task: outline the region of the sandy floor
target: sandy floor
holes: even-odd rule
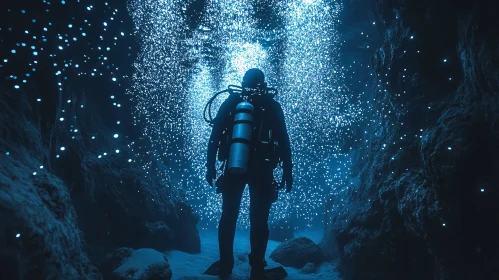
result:
[[[200,279],[213,280],[218,279],[218,277],[203,275],[202,274],[210,265],[218,259],[218,242],[216,232],[212,231],[200,231],[201,239],[201,253],[192,255],[178,251],[169,251],[166,253],[173,272],[173,280],[191,280]],[[241,255],[247,256],[249,252],[249,232],[245,231],[241,231],[236,234],[234,246],[235,262],[235,266],[232,277],[233,280],[244,280],[249,278],[249,265],[247,261],[241,262],[237,257]],[[318,279],[341,280],[332,263],[323,263],[317,270],[316,274],[302,274],[299,269],[289,267],[285,267],[288,274],[287,280],[309,280]],[[279,264],[272,261],[269,257],[271,253],[281,242],[269,241],[266,258],[269,268],[280,266]],[[317,231],[304,231],[296,233],[297,237],[305,236],[318,243],[322,237],[322,233]]]

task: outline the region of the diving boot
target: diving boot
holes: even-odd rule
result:
[[[218,275],[221,280],[229,279],[229,278],[232,273],[232,269],[233,265],[229,265],[227,266],[221,265],[218,270]]]
[[[265,280],[269,279],[265,276],[265,272],[264,268],[268,265],[264,259],[255,260],[250,254],[249,257],[249,263],[251,266],[251,272],[249,280]]]

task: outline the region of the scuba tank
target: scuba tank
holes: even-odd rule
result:
[[[238,175],[246,173],[248,169],[251,146],[252,130],[254,118],[254,108],[252,104],[247,101],[241,101],[236,107],[236,112],[235,112],[232,136],[226,135],[226,139],[220,144],[227,148],[228,152],[219,152],[219,160],[224,162],[223,169],[233,174]],[[214,126],[214,119],[211,113],[211,108],[214,101],[221,93],[228,93],[232,96],[240,97],[244,99],[254,94],[261,95],[259,92],[252,93],[248,93],[243,87],[234,85],[229,85],[227,89],[216,93],[210,98],[205,107],[203,113],[204,120],[212,127]],[[266,87],[265,94],[268,94],[274,97],[279,93],[275,88]]]
[[[237,105],[234,119],[234,123],[232,137],[232,142],[230,149],[228,164],[228,169],[230,173],[240,175],[246,173],[248,168],[250,151],[251,147],[252,127],[254,108],[252,104],[246,101],[242,101]]]

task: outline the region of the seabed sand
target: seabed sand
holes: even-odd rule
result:
[[[216,231],[200,230],[201,242],[201,253],[197,254],[189,254],[178,251],[170,251],[166,252],[173,274],[173,280],[215,280],[219,277],[204,275],[202,274],[209,266],[219,259],[218,246],[218,239]],[[250,269],[247,259],[250,250],[249,237],[249,231],[241,231],[236,232],[234,246],[235,266],[230,280],[244,280],[249,279]],[[332,263],[326,262],[318,266],[316,274],[302,274],[300,269],[288,267],[284,267],[288,274],[287,280],[313,280],[318,279],[337,280],[341,280]],[[322,239],[322,232],[318,230],[306,230],[295,233],[295,237],[300,237],[305,236],[317,243]],[[276,241],[269,241],[267,250],[266,259],[268,264],[267,268],[273,268],[281,265],[271,260],[269,256],[272,252],[280,243]],[[244,257],[244,261],[239,260],[239,256]]]

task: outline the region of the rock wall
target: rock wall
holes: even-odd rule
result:
[[[370,100],[373,105],[365,110],[370,113],[359,137],[365,145],[358,147],[352,154],[355,163],[354,174],[342,194],[333,194],[328,202],[326,233],[321,243],[322,248],[332,258],[339,257],[339,268],[345,279],[493,279],[497,277],[495,269],[499,263],[496,222],[499,218],[498,202],[499,134],[499,34],[493,28],[499,25],[497,14],[498,4],[491,1],[392,1],[372,0],[367,6],[372,7],[372,17],[384,38],[372,59],[373,79],[370,84]],[[351,5],[367,3],[362,1],[349,1]]]
[[[99,272],[91,265],[85,252],[83,238],[77,226],[76,212],[71,202],[69,191],[61,179],[47,172],[44,162],[49,155],[49,151],[42,139],[39,127],[31,122],[25,117],[24,113],[30,114],[30,108],[23,95],[2,92],[0,102],[0,226],[0,271],[3,279],[101,279]]]
[[[114,136],[100,120],[98,110],[79,110],[81,102],[90,108],[93,102],[80,96],[69,97],[73,104],[61,102],[56,106],[57,118],[74,119],[70,122],[56,122],[44,133],[41,123],[48,121],[40,116],[40,111],[36,104],[31,104],[22,92],[10,93],[3,90],[0,99],[1,124],[0,129],[0,222],[2,226],[0,236],[0,270],[11,279],[39,279],[40,275],[45,279],[100,279],[100,274],[90,263],[100,264],[107,254],[123,246],[139,249],[145,247],[159,250],[176,249],[191,253],[200,252],[200,238],[196,226],[198,219],[182,195],[173,188],[167,179],[162,179],[156,174],[144,171],[127,146],[125,141],[113,141]]]
[[[60,146],[67,143],[62,157],[52,160],[53,172],[61,177],[71,188],[71,196],[92,258],[96,257],[101,258],[104,254],[121,247],[141,248],[146,247],[159,250],[176,249],[191,253],[200,252],[200,239],[196,226],[198,218],[180,192],[165,178],[154,172],[146,171],[140,166],[144,159],[138,159],[126,144],[132,140],[123,138],[127,135],[120,134],[114,139],[114,134],[99,118],[100,112],[94,108],[95,101],[88,97],[72,95],[61,99],[69,99],[74,100],[69,104],[62,102],[56,112],[65,111],[63,117],[66,119],[77,116],[71,123],[56,123],[52,131],[55,145]],[[86,110],[81,110],[80,104],[85,104]]]

